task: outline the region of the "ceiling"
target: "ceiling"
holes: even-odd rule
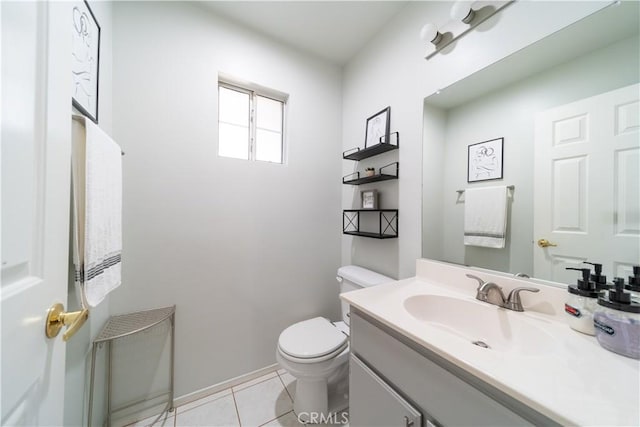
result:
[[[205,6],[220,16],[284,43],[339,65],[343,65],[351,58],[408,2],[404,1],[202,1]]]

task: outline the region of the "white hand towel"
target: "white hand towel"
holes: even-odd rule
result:
[[[507,186],[497,186],[495,187],[485,187],[465,190],[464,242],[465,245],[486,247],[493,248],[504,248],[506,239],[507,211]]]
[[[73,141],[74,222],[75,233],[74,256],[76,285],[81,287],[84,306],[96,307],[107,295],[121,284],[122,214],[122,168],[121,149],[112,139],[97,126],[88,120],[84,120],[84,125],[74,120]]]

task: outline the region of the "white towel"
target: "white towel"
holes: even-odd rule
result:
[[[479,246],[493,248],[504,248],[506,239],[507,211],[507,186],[497,186],[495,187],[485,187],[474,189],[465,189],[465,196],[464,237],[464,244],[471,246]]]
[[[121,149],[113,140],[96,125],[88,120],[73,120],[73,179],[74,201],[74,258],[76,286],[80,287],[83,306],[95,307],[104,299],[106,295],[121,284],[122,214],[122,168]]]

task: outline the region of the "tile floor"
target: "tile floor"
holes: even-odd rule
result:
[[[229,427],[233,426],[242,427],[255,427],[262,426],[275,427],[279,426],[286,427],[302,426],[293,410],[293,399],[295,388],[295,378],[282,369],[267,374],[258,378],[224,390],[201,399],[178,407],[171,413],[154,424],[154,427],[197,427],[201,426],[214,427]],[[147,427],[154,417],[130,425],[129,427]],[[342,421],[341,414],[335,418]]]

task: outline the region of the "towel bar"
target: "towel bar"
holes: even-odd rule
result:
[[[510,185],[506,187],[508,189],[513,191],[515,188],[515,186],[514,185]],[[463,189],[461,190],[456,190],[457,193],[460,194],[464,193],[466,191]]]
[[[85,118],[85,116],[77,114],[72,114],[72,119],[80,122],[84,124]],[[124,156],[125,154],[125,152],[121,150],[121,155]]]

